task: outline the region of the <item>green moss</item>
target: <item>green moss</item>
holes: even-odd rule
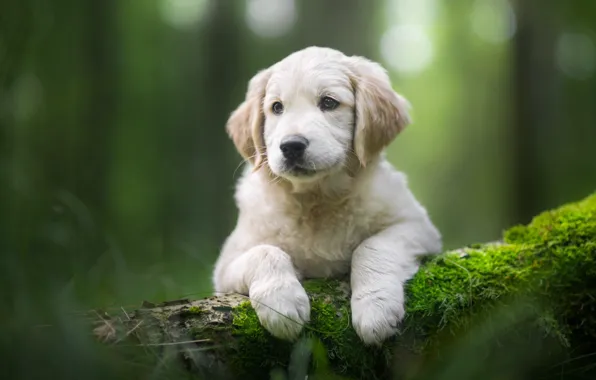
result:
[[[341,293],[337,293],[337,298],[331,297],[326,293],[311,296],[311,315],[312,321],[306,330],[308,334],[318,338],[327,349],[327,356],[336,373],[352,377],[368,379],[377,379],[384,368],[388,368],[390,351],[387,347],[378,348],[364,346],[355,332],[351,324],[351,318],[349,302],[350,298]]]
[[[423,267],[409,284],[408,291],[409,297],[407,309],[412,325],[418,325],[413,321],[425,321],[430,332],[460,322],[462,309],[474,311],[494,305],[490,301],[521,292],[542,298],[548,297],[552,305],[557,308],[557,314],[571,312],[575,314],[574,306],[593,309],[594,304],[588,295],[593,288],[584,279],[595,276],[596,218],[596,195],[592,195],[581,202],[571,204],[540,214],[528,226],[516,226],[505,232],[505,244],[466,250],[468,254],[463,259],[459,253],[446,253],[433,259]]]
[[[398,336],[381,348],[365,348],[351,327],[349,296],[342,282],[335,280],[311,280],[304,283],[311,300],[311,322],[304,328],[304,336],[317,339],[325,348],[328,362],[335,373],[355,378],[375,379],[387,375],[392,358],[405,352],[417,355],[428,355],[451,338],[465,334],[483,323],[493,323],[493,316],[508,314],[507,310],[516,310],[517,315],[522,315],[539,331],[539,335],[558,342],[563,347],[592,347],[596,341],[596,254],[596,193],[580,202],[569,204],[536,216],[527,226],[515,226],[504,232],[504,244],[475,244],[464,249],[443,254],[426,260],[417,274],[407,285],[407,313]],[[287,367],[294,344],[273,339],[262,327],[248,301],[234,310],[233,332],[237,342],[232,360],[238,372],[254,378],[268,378],[270,368]],[[529,328],[525,325],[518,329],[519,336],[524,337]],[[316,360],[312,370],[316,372]]]
[[[199,307],[197,306],[192,306],[190,307],[189,307],[180,312],[180,316],[185,317],[189,317],[198,316],[205,313],[206,312]]]
[[[233,349],[233,353],[229,355],[231,364],[237,374],[242,378],[256,378],[260,379],[267,378],[270,370],[277,367],[283,367],[287,366],[288,361],[292,347],[292,343],[276,339],[267,331],[262,327],[254,310],[248,300],[235,308],[233,312],[232,335],[236,338]]]
[[[342,281],[334,279],[309,279],[303,283],[305,290],[310,294],[325,294],[329,296],[338,297],[345,297],[347,290],[343,285]]]
[[[310,366],[311,373],[315,376],[325,372],[325,378],[329,378],[328,364],[333,368],[334,375],[343,374],[369,379],[376,379],[380,368],[387,368],[389,349],[367,348],[362,345],[351,325],[349,302],[344,284],[336,280],[308,280],[304,284],[309,294],[311,305],[311,322],[304,328],[302,337],[314,339],[321,344],[325,356],[314,356]],[[233,328],[236,339],[234,352],[230,357],[237,374],[249,378],[267,378],[270,369],[278,367],[284,368],[288,366],[294,344],[273,338],[261,325],[249,301],[245,302],[234,310]]]

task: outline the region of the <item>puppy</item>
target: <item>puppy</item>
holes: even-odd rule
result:
[[[410,122],[408,101],[392,89],[388,75],[380,65],[362,57],[346,55],[330,48],[308,47],[259,72],[250,80],[244,102],[229,116],[226,129],[237,149],[247,163],[236,188],[235,199],[239,213],[236,227],[224,243],[213,273],[214,290],[218,293],[233,292],[248,295],[261,323],[273,336],[287,340],[295,340],[310,317],[309,299],[300,282],[304,279],[350,275],[352,324],[359,337],[366,345],[379,345],[397,331],[398,324],[404,317],[404,283],[417,272],[419,255],[441,252],[441,235],[409,189],[404,175],[394,169],[385,158],[383,150]]]

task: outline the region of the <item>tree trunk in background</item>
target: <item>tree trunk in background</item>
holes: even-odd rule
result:
[[[169,135],[170,114],[168,108],[167,79],[172,68],[167,65],[168,27],[161,22],[159,4],[154,1],[125,2],[115,2],[117,19],[118,61],[119,74],[117,78],[117,88],[114,94],[118,103],[116,123],[108,137],[110,144],[107,157],[108,175],[105,192],[108,203],[108,225],[106,229],[113,239],[111,255],[123,263],[123,270],[146,270],[149,266],[165,261],[162,235],[165,211],[168,205],[164,202],[166,187],[166,173],[170,169],[164,155],[165,148],[164,137]]]
[[[183,37],[187,39],[184,50],[174,53],[178,60],[173,62],[182,72],[179,78],[179,91],[185,92],[184,103],[175,107],[180,113],[173,116],[178,133],[171,133],[171,143],[168,154],[172,157],[172,183],[169,196],[172,208],[168,215],[168,234],[170,239],[177,239],[175,232],[194,238],[193,246],[207,245],[217,249],[234,223],[233,182],[232,173],[241,161],[226,133],[225,127],[228,116],[238,104],[239,99],[232,95],[237,87],[246,83],[242,75],[245,58],[241,50],[243,28],[238,24],[242,22],[240,3],[232,1],[212,1],[209,5],[209,16],[200,27]],[[221,178],[217,186],[213,178]],[[187,188],[180,188],[182,183]],[[209,260],[209,254],[204,259]]]
[[[596,159],[591,159],[596,148],[596,113],[593,108],[596,103],[596,70],[594,58],[596,39],[594,25],[596,14],[596,2],[589,0],[580,0],[572,2],[555,2],[549,7],[551,18],[557,21],[556,29],[558,33],[552,55],[557,58],[556,67],[561,83],[557,88],[555,109],[558,110],[556,125],[548,136],[548,145],[541,147],[546,160],[543,164],[549,174],[549,182],[544,190],[548,190],[549,197],[546,206],[568,201],[581,194],[596,188]],[[574,42],[567,40],[567,45],[562,45],[565,40],[561,38],[564,34]],[[573,45],[578,42],[577,37],[586,45]]]
[[[108,49],[114,47],[115,42],[110,33],[113,27],[112,1],[85,3],[69,0],[57,4],[34,1],[14,2],[14,13],[7,9],[4,4],[0,10],[2,27],[1,44],[7,49],[1,58],[2,84],[0,99],[2,110],[1,123],[7,146],[2,149],[2,173],[9,192],[3,199],[9,203],[5,217],[12,233],[2,242],[11,246],[4,251],[13,255],[5,259],[10,263],[9,276],[15,276],[14,268],[44,268],[22,274],[23,288],[28,281],[37,292],[36,284],[59,285],[72,276],[73,271],[86,269],[104,249],[89,233],[91,215],[104,207],[102,200],[105,164],[105,137],[114,122],[114,104],[113,100],[115,67]]]
[[[233,184],[232,173],[239,161],[234,154],[234,146],[224,130],[229,114],[239,105],[229,96],[243,79],[238,68],[245,59],[243,55],[241,29],[236,26],[242,21],[241,9],[236,2],[230,2],[211,0],[211,7],[213,14],[203,36],[204,47],[201,59],[204,66],[201,81],[198,85],[201,91],[201,113],[198,120],[197,137],[200,142],[200,154],[195,155],[200,158],[198,177],[205,194],[204,210],[208,217],[203,219],[205,230],[219,244],[234,224]],[[229,181],[221,181],[230,185],[226,188],[219,188],[215,186],[205,187],[205,181],[218,175]]]
[[[96,218],[103,219],[106,204],[105,193],[106,173],[107,169],[106,156],[109,137],[116,121],[115,115],[118,98],[117,91],[118,71],[116,65],[118,58],[118,41],[115,22],[115,13],[116,9],[114,0],[90,1],[86,8],[85,39],[82,46],[86,60],[84,64],[85,76],[89,82],[89,93],[86,109],[81,121],[80,128],[85,129],[85,134],[82,138],[79,159],[76,170],[78,183],[75,189],[77,194],[83,194],[87,204],[93,207]]]
[[[517,0],[516,5],[517,29],[513,44],[514,74],[513,79],[514,119],[512,137],[512,153],[514,157],[511,170],[514,187],[511,209],[516,222],[526,223],[540,208],[552,206],[548,187],[549,177],[554,174],[548,164],[551,151],[552,143],[561,129],[559,115],[560,103],[557,98],[559,82],[559,76],[554,63],[554,46],[557,27],[553,22],[552,7],[545,6],[541,0]]]
[[[325,1],[311,0],[304,0],[297,6],[301,6],[298,26],[299,30],[297,36],[298,45],[302,48],[312,45],[335,48],[348,55],[364,55],[373,60],[377,57],[378,33],[376,18],[378,9],[383,5],[383,1],[357,0],[329,0]]]

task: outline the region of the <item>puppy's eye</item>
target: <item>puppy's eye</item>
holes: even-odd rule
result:
[[[275,115],[279,115],[284,112],[284,108],[281,102],[274,102],[272,106],[272,111]]]
[[[334,99],[330,97],[326,96],[321,99],[319,106],[322,111],[329,111],[334,109],[338,107],[339,106],[339,102]]]

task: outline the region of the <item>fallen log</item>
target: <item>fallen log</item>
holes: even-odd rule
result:
[[[311,280],[304,283],[312,305],[311,322],[305,326],[301,339],[297,342],[285,342],[274,338],[261,327],[247,297],[233,294],[194,300],[181,300],[157,304],[145,303],[134,312],[116,316],[103,313],[94,332],[100,340],[115,347],[136,347],[153,350],[156,360],[171,358],[183,364],[182,370],[197,378],[278,379],[331,378],[369,379],[386,378],[450,378],[445,375],[460,370],[458,378],[520,378],[521,374],[568,374],[592,376],[596,367],[590,353],[596,349],[596,193],[583,200],[540,214],[527,225],[510,227],[499,242],[473,245],[425,259],[418,273],[407,285],[407,313],[399,334],[379,348],[363,346],[351,326],[348,284],[341,280]]]

